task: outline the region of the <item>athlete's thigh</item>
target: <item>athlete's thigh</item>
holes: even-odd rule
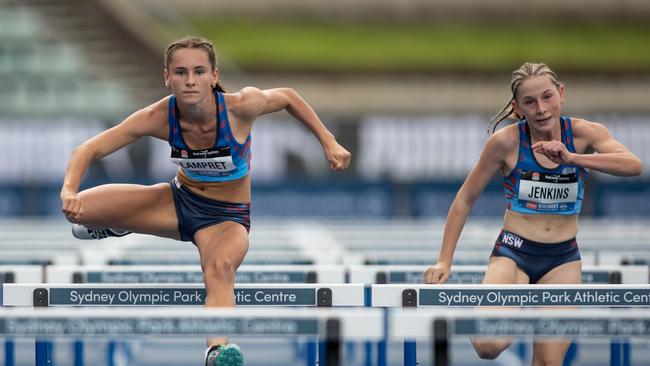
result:
[[[485,284],[512,284],[529,283],[528,277],[517,265],[513,260],[507,257],[497,256],[492,256],[487,267],[482,283]],[[511,338],[505,337],[475,337],[470,340],[480,357],[484,357],[491,358],[496,357],[504,350],[510,346],[512,342]],[[517,308],[498,306],[482,306],[475,309],[479,311],[506,311],[510,312],[519,310]]]
[[[132,184],[107,184],[88,189],[78,193],[83,205],[83,212],[81,223],[91,227],[112,227],[137,232],[173,238],[179,238],[177,217],[171,187],[167,182],[149,186]]]
[[[201,259],[201,265],[204,266],[210,263],[214,263],[218,259],[227,259],[232,265],[234,269],[237,269],[243,260],[248,250],[249,244],[248,232],[243,225],[232,221],[226,221],[199,230],[195,233],[194,237]]]
[[[483,284],[529,284],[529,278],[518,266],[511,258],[500,256],[492,256],[490,260],[483,279]]]
[[[565,354],[571,342],[570,338],[550,338],[543,341],[538,341],[534,342],[533,361],[533,365],[561,364]],[[554,268],[543,276],[538,282],[538,284],[577,284],[581,283],[581,274],[582,264],[580,260],[566,263]],[[552,311],[556,308],[544,308],[540,311]],[[567,309],[576,309],[574,308],[564,308]]]
[[[561,265],[554,268],[545,274],[538,282],[538,284],[577,284],[581,283],[582,263],[581,261],[572,261]]]

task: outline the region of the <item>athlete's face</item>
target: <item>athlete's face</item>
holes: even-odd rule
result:
[[[522,82],[517,90],[517,97],[513,102],[513,106],[516,112],[525,117],[528,122],[530,127],[544,133],[549,133],[559,122],[561,114],[561,105],[564,100],[564,89],[562,85],[558,87],[554,84],[548,76],[543,75],[529,78]]]
[[[165,71],[165,81],[180,102],[184,104],[195,104],[200,102],[208,96],[212,96],[212,86],[218,81],[218,72],[215,68],[213,71],[206,52],[202,49],[186,48],[181,48],[174,51],[171,56],[168,67]]]

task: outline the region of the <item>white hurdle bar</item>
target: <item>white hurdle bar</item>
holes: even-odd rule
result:
[[[650,284],[612,285],[587,284],[577,285],[435,285],[401,284],[386,284],[384,285],[372,285],[372,297],[371,302],[373,307],[397,307],[442,308],[458,307],[471,308],[480,306],[495,307],[602,307],[650,307]],[[408,340],[404,345],[404,366],[416,366],[416,346],[414,342]]]
[[[203,305],[205,301],[205,289],[203,285],[190,284],[53,284],[31,283],[33,284],[3,284],[4,295],[3,306],[164,306]],[[234,293],[237,305],[270,306],[317,306],[321,307],[338,306],[364,306],[364,284],[236,284]]]
[[[418,308],[396,309],[389,314],[389,338],[394,340],[417,339],[432,340],[432,366],[446,366],[451,364],[449,350],[452,336],[487,337],[509,337],[540,338],[546,337],[633,338],[650,338],[650,312],[642,310],[598,310],[594,309],[581,311],[561,310],[552,312],[529,309],[524,311],[507,313],[499,312],[464,310],[442,311]],[[610,365],[621,365],[620,353],[616,353],[613,346]]]
[[[49,307],[116,306],[126,308],[143,306],[152,309],[159,306],[172,307],[188,305],[201,306],[205,301],[205,289],[203,285],[190,284],[53,284],[31,283],[33,284],[3,284],[4,306],[27,307]],[[234,295],[238,306],[291,307],[302,307],[363,306],[365,301],[363,284],[235,284]],[[47,342],[36,342],[36,350],[45,349],[37,353],[49,360],[51,345]],[[75,346],[75,364],[83,364],[81,355],[83,347],[80,341]],[[315,350],[312,345],[308,345],[307,365],[315,365]]]
[[[398,265],[353,265],[348,267],[350,283],[379,284],[402,284],[407,283],[424,284],[424,272],[428,266]],[[585,265],[582,271],[582,283],[623,284],[648,284],[650,274],[650,267],[641,265]],[[481,265],[460,265],[453,267],[448,280],[445,284],[481,284],[487,266]]]
[[[106,266],[46,266],[46,282],[51,283],[118,283],[122,284],[131,283],[203,283],[204,279],[200,266],[196,265],[172,266]],[[333,265],[242,265],[236,272],[235,283],[345,283],[345,267]]]
[[[42,280],[43,274],[43,267],[38,265],[0,265],[0,283],[13,283],[20,282],[24,283],[31,282],[38,282]]]
[[[432,250],[406,251],[395,249],[393,250],[375,250],[364,252],[359,252],[349,251],[341,258],[344,265],[430,265],[436,262],[432,256]],[[481,250],[463,249],[456,252],[452,261],[453,266],[468,265],[487,265],[489,261],[490,255],[490,251]],[[597,265],[597,251],[583,249],[580,254],[583,265]]]
[[[428,285],[406,284],[388,284],[386,285],[372,285],[372,306],[377,307],[419,307],[423,306],[440,307],[508,306],[523,307],[541,306],[550,307],[650,307],[650,284],[612,285],[588,284],[542,285]]]
[[[377,309],[298,309],[276,308],[257,309],[173,308],[129,309],[99,308],[61,309],[49,308],[45,309],[3,309],[0,313],[0,335],[11,337],[36,337],[40,338],[63,337],[133,337],[216,336],[225,334],[238,336],[265,337],[305,337],[313,340],[326,339],[326,356],[322,365],[333,366],[341,364],[341,340],[370,340],[375,341],[384,337],[384,318],[382,312]],[[47,350],[36,348],[36,366],[45,366],[47,362]]]
[[[43,267],[39,265],[0,265],[0,284],[9,283],[30,283],[42,281],[43,275]],[[15,353],[15,342],[11,339],[5,339],[4,365],[14,365]],[[2,292],[0,290],[0,301],[2,300],[3,296]]]
[[[87,265],[200,265],[200,259],[197,251],[162,250],[152,249],[146,251],[142,250],[85,248],[81,248],[80,253],[82,264]],[[243,265],[302,265],[325,264],[336,264],[338,260],[338,252],[317,254],[294,251],[290,252],[279,250],[250,250],[244,259]],[[63,264],[75,264],[76,263],[61,263]]]
[[[4,250],[0,252],[0,265],[50,265],[54,264],[61,265],[71,265],[79,262],[79,253],[75,250],[41,250],[37,251],[29,250]]]

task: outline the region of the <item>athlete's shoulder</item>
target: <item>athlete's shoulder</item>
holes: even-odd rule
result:
[[[607,127],[603,124],[599,122],[590,121],[582,118],[575,118],[571,117],[571,122],[573,133],[575,137],[587,137],[596,136],[602,134],[609,134]]]
[[[249,103],[263,97],[263,91],[256,87],[251,86],[247,86],[236,92],[228,93],[223,93],[225,99],[227,103],[232,104],[236,104]]]
[[[229,112],[241,121],[251,121],[261,114],[263,110],[268,103],[268,96],[265,91],[258,88],[257,87],[247,86],[237,92],[231,93],[224,93],[224,98]]]
[[[485,145],[492,145],[492,148],[507,152],[513,149],[518,148],[519,142],[519,133],[518,122],[513,124],[509,125],[502,128],[490,135]]]
[[[146,119],[154,121],[159,120],[167,120],[168,111],[169,103],[171,96],[167,96],[149,105],[142,108],[133,114]]]

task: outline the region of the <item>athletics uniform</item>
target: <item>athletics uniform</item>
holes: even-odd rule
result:
[[[188,147],[182,137],[175,96],[170,96],[168,117],[169,129],[169,143],[171,147],[171,159],[187,177],[199,182],[219,182],[240,179],[248,174],[251,154],[250,150],[251,136],[249,135],[243,145],[237,142],[232,132],[228,118],[226,104],[222,93],[215,91],[215,97],[217,108],[217,125],[215,143],[210,149],[193,150]],[[227,221],[232,221],[242,224],[248,231],[250,227],[250,203],[235,203],[218,201],[196,194],[186,187],[175,177],[170,183],[173,195],[181,238],[184,241],[193,241],[194,233],[204,227]]]
[[[504,186],[508,209],[517,213],[533,214],[576,215],[580,212],[584,194],[584,186],[588,173],[583,167],[562,164],[552,169],[544,168],[537,162],[531,147],[531,140],[528,126],[525,120],[518,122],[519,140],[518,160],[510,175],[504,178]],[[550,270],[562,264],[581,259],[575,238],[561,243],[551,244],[537,243],[503,230],[495,244],[492,256],[503,256],[513,259],[517,264],[529,277],[531,283],[535,283]],[[561,116],[560,120],[563,143],[571,153],[575,153],[575,149],[570,117]]]

